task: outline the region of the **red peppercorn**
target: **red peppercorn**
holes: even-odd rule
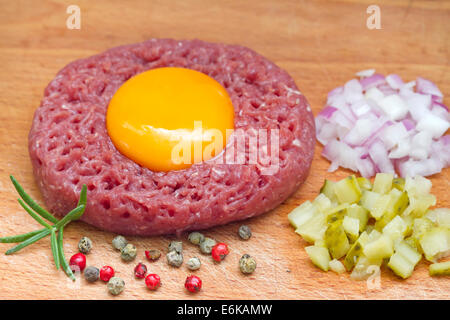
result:
[[[200,278],[194,275],[191,275],[186,278],[185,284],[185,288],[189,291],[193,293],[195,293],[201,290],[202,284],[202,282]]]
[[[75,254],[70,258],[69,265],[73,272],[77,272],[78,271],[80,272],[84,270],[86,266],[86,259],[85,255],[81,253],[76,253],[78,254]]]
[[[103,266],[100,270],[100,279],[105,282],[108,282],[115,274],[115,272],[113,268],[109,266]]]
[[[151,290],[155,290],[160,287],[161,283],[160,278],[157,274],[149,274],[145,279],[146,286]]]
[[[211,253],[212,257],[214,260],[219,262],[223,260],[229,252],[228,247],[225,243],[217,243],[212,249]]]
[[[146,265],[140,262],[135,268],[134,271],[136,277],[141,279],[145,278],[146,272],[147,274],[147,269]]]

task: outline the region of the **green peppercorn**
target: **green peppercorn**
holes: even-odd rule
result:
[[[182,253],[178,253],[177,251],[170,251],[166,256],[168,264],[171,266],[175,267],[179,267],[182,265],[183,261],[183,257]]]
[[[130,261],[134,260],[137,254],[137,248],[132,244],[127,244],[121,251],[121,258],[125,261]]]
[[[239,237],[244,240],[249,240],[252,235],[252,233],[250,227],[246,225],[241,225],[239,228],[238,233]]]
[[[205,254],[211,254],[212,249],[217,243],[214,239],[206,237],[205,236],[204,242],[203,240],[200,244],[200,251]]]
[[[169,253],[171,251],[176,251],[178,253],[182,253],[183,250],[183,246],[181,241],[171,241],[169,244],[168,249]]]
[[[88,266],[84,271],[84,275],[86,280],[89,282],[94,282],[98,280],[100,272],[98,268],[92,266]]]
[[[250,274],[254,272],[256,268],[257,265],[255,259],[249,255],[248,254],[245,254],[240,258],[239,263],[239,267],[242,273],[246,274]]]
[[[87,237],[82,237],[79,242],[78,245],[79,251],[84,254],[85,254],[89,253],[92,248],[92,241]]]
[[[197,245],[198,245],[205,240],[205,236],[201,233],[197,232],[193,232],[189,234],[188,239],[192,244]]]
[[[125,284],[124,280],[118,277],[112,277],[107,284],[107,287],[109,291],[112,295],[117,295],[121,293],[124,289]]]
[[[118,236],[116,236],[112,241],[112,246],[117,250],[121,251],[128,243],[125,237],[124,237],[120,235]]]
[[[188,269],[194,271],[194,270],[198,270],[201,266],[201,262],[199,258],[197,257],[193,257],[189,259],[186,264]]]

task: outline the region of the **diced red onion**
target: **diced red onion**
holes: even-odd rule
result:
[[[327,119],[330,119],[334,112],[338,110],[338,109],[331,106],[328,106],[322,110],[319,114],[321,116],[322,116]]]
[[[356,73],[361,79],[353,79],[328,93],[327,105],[316,118],[317,139],[324,145],[323,156],[331,161],[329,171],[335,171],[339,166],[360,172],[363,177],[372,177],[378,172],[398,172],[401,176],[430,175],[439,172],[444,168],[450,166],[450,135],[444,135],[450,126],[449,109],[443,103],[443,95],[436,85],[429,80],[419,77],[414,81],[404,83],[398,74],[391,74],[385,77],[371,69]]]
[[[406,119],[402,120],[402,123],[408,132],[409,131],[415,129],[415,123],[410,119]]]
[[[391,74],[387,76],[386,77],[385,79],[386,81],[392,89],[401,89],[399,88],[403,87],[404,83],[400,76],[396,74]]]
[[[427,79],[421,77],[417,77],[416,84],[417,93],[418,92],[424,94],[429,94],[433,96],[435,96],[439,98],[443,98],[443,94],[442,93],[434,83]]]
[[[366,90],[372,87],[380,85],[385,83],[385,78],[383,75],[379,74],[374,74],[371,76],[367,77],[360,80],[361,85],[363,90]]]

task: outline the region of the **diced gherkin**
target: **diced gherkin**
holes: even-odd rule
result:
[[[333,260],[329,262],[329,269],[339,274],[343,273],[345,272],[345,268],[343,264],[338,260],[337,259],[333,259]]]
[[[347,215],[350,217],[355,218],[359,220],[359,231],[362,232],[366,227],[369,218],[369,214],[367,210],[359,205],[353,204],[345,210],[347,210]]]
[[[319,268],[324,271],[328,271],[329,269],[330,256],[328,250],[323,247],[309,246],[305,248],[305,249],[307,253],[314,265],[315,265]]]
[[[450,247],[449,243],[450,237],[450,229],[446,228],[439,227],[435,227],[430,230],[424,234],[422,236],[419,240],[420,245],[427,260],[432,262],[436,262],[439,259],[450,255]]]
[[[339,202],[340,203],[354,203],[360,200],[361,194],[361,190],[355,176],[350,176],[334,184],[334,191]]]
[[[386,235],[381,235],[379,238],[366,244],[363,250],[364,255],[368,258],[373,260],[389,258],[393,253],[393,243],[390,237]]]
[[[446,261],[448,262],[435,263],[430,265],[429,270],[429,274],[432,276],[450,276],[450,261]]]
[[[392,184],[393,188],[397,189],[401,191],[405,190],[404,189],[405,183],[405,179],[403,178],[394,178]]]
[[[378,173],[375,178],[373,185],[372,191],[381,194],[386,194],[392,189],[393,175],[394,174],[386,173]]]
[[[318,193],[320,194],[314,199],[313,204],[319,211],[323,212],[331,208],[332,204],[330,200],[327,196],[322,193]]]
[[[342,220],[330,223],[325,233],[325,241],[332,257],[335,259],[339,259],[345,255],[350,247],[350,245],[342,224]]]
[[[297,228],[302,225],[310,219],[315,214],[316,210],[316,209],[310,201],[305,201],[303,204],[297,207],[288,214],[288,219],[292,226],[293,226]]]
[[[347,253],[345,258],[344,261],[344,266],[346,267],[347,271],[351,271],[357,262],[359,258],[363,253],[363,247],[369,240],[368,241],[368,236],[366,232],[363,232],[358,239],[351,247]]]
[[[320,190],[320,193],[324,194],[329,199],[333,202],[337,202],[337,200],[336,196],[334,192],[334,188],[335,182],[326,179],[324,182],[324,183]]]
[[[313,243],[318,240],[323,239],[324,234],[327,228],[326,219],[326,215],[320,212],[316,212],[310,219],[303,224],[298,227],[295,232],[299,234],[308,242]]]
[[[347,216],[345,216],[343,220],[342,225],[351,243],[355,242],[356,240],[359,236],[359,221],[358,219]]]
[[[358,176],[357,181],[361,189],[367,190],[371,190],[372,188],[372,184],[369,179],[363,177],[359,177]]]

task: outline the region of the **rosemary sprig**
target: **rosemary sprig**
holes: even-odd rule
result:
[[[57,269],[61,267],[70,278],[75,281],[75,277],[64,255],[63,242],[63,233],[64,227],[72,221],[78,220],[83,214],[85,210],[87,198],[87,186],[83,185],[77,207],[72,210],[60,220],[44,209],[40,206],[26,193],[22,187],[14,177],[10,176],[11,180],[21,199],[18,199],[19,204],[23,207],[28,214],[40,224],[45,227],[42,229],[19,235],[0,238],[0,243],[20,243],[5,252],[6,256],[12,254],[28,246],[49,235],[51,240],[51,248],[54,261]],[[51,225],[43,219],[50,221],[54,225]]]

